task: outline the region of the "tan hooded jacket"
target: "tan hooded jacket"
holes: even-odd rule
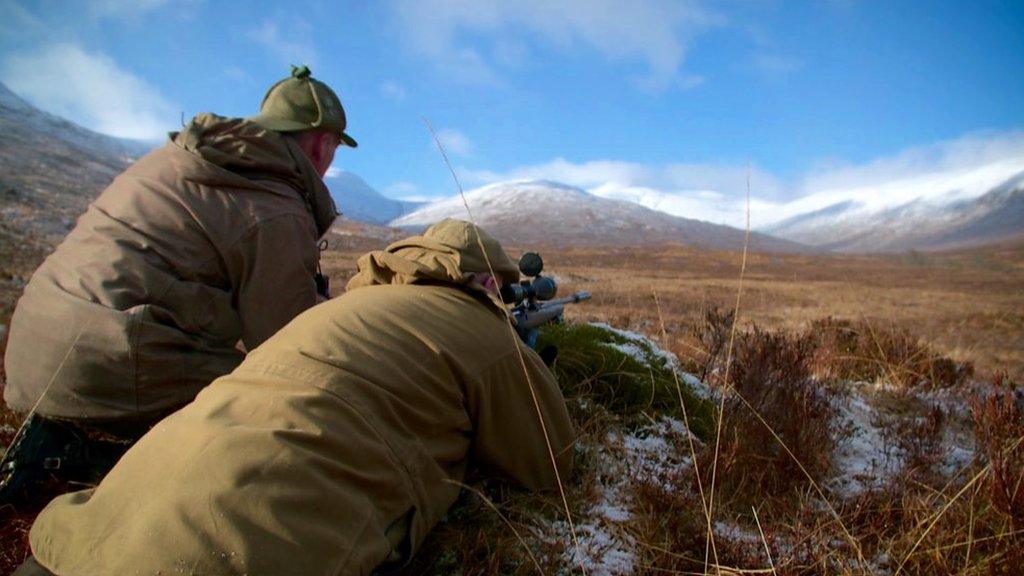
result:
[[[14,410],[28,411],[42,395],[38,410],[42,415],[74,419],[154,419],[189,402],[201,388],[238,365],[243,355],[235,346],[240,339],[250,351],[316,301],[317,241],[335,218],[335,206],[315,169],[292,140],[247,121],[202,114],[164,146],[142,158],[121,175],[94,201],[65,240],[32,276],[13,315],[5,360],[7,381],[4,398]]]
[[[564,481],[570,470],[573,431],[560,390],[541,360],[510,332],[504,313],[487,297],[467,286],[468,277],[458,263],[478,261],[475,245],[450,221],[438,229],[366,257],[349,293],[305,312],[246,358],[240,367],[203,390],[193,403],[159,423],[126,454],[96,489],[57,497],[39,516],[29,536],[36,561],[59,576],[107,574],[230,574],[319,576],[368,573],[383,562],[405,562],[455,500],[470,461],[535,489],[555,486],[555,473],[534,402],[535,396]],[[488,250],[507,272],[516,270],[491,240]],[[387,276],[394,284],[375,285]]]

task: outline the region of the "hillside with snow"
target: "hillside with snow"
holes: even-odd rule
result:
[[[811,195],[791,203],[782,210],[794,215],[762,228],[767,233],[824,249],[848,252],[885,252],[911,250],[939,250],[976,246],[1024,236],[1024,158],[990,164],[957,173],[934,174],[839,192],[827,191]]]
[[[503,241],[518,244],[603,245],[683,244],[718,249],[742,249],[744,242],[745,231],[726,226],[674,216],[625,201],[601,198],[579,188],[545,180],[524,180],[492,184],[467,192],[466,197],[474,221]],[[449,217],[467,219],[467,212],[461,196],[457,196],[426,205],[413,212],[392,221],[391,226],[415,230]],[[753,250],[781,252],[805,251],[806,246],[753,232],[749,241]]]

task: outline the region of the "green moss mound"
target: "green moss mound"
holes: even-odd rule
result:
[[[710,401],[697,395],[681,376],[677,382],[668,358],[644,339],[631,338],[601,326],[588,324],[556,324],[542,327],[537,347],[556,346],[559,354],[551,367],[566,397],[589,400],[620,416],[625,423],[635,422],[639,424],[647,421],[642,415],[662,414],[682,420],[681,397],[691,429],[699,438],[706,439],[713,430],[714,406]]]

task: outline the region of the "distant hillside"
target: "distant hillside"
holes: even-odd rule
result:
[[[846,252],[893,252],[911,250],[944,250],[983,245],[1024,236],[1024,159],[997,172],[970,179],[930,182],[932,193],[920,192],[901,202],[878,206],[864,200],[847,199],[823,208],[809,211],[766,227],[764,231],[780,237],[830,250]]]
[[[425,203],[419,202],[411,202],[392,199],[384,196],[368,184],[359,176],[350,172],[342,171],[336,175],[329,175],[325,180],[340,212],[348,218],[374,224],[385,224],[404,215],[413,212]]]
[[[466,196],[476,222],[500,239],[518,245],[545,244],[584,245],[633,245],[674,243],[718,249],[741,249],[744,242],[744,231],[722,225],[676,217],[629,202],[600,198],[581,189],[552,181],[535,180],[498,183],[467,192]],[[468,218],[461,198],[456,197],[427,205],[410,214],[393,220],[391,226],[413,229],[420,229],[447,217]],[[751,233],[751,248],[758,251],[779,252],[796,252],[809,250],[806,246],[758,233]]]
[[[151,147],[146,143],[109,137],[89,130],[36,108],[0,84],[0,337],[4,331],[3,325],[25,282],[52,247],[61,240],[90,202],[115,176]]]
[[[330,249],[346,252],[355,252],[360,253],[383,248],[402,237],[403,231],[398,229],[351,219],[344,215],[337,218],[325,238]]]
[[[52,236],[61,237],[87,205],[113,178],[136,158],[146,153],[152,146],[145,143],[115,138],[96,133],[36,108],[0,84],[0,170],[0,212],[6,232],[14,231],[47,237]]]

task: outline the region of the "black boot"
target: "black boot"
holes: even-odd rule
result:
[[[94,486],[101,480],[133,443],[134,439],[94,439],[76,425],[65,421],[55,420],[32,414],[23,425],[7,450],[0,465],[0,506],[9,505],[20,507],[43,503],[62,492]]]

